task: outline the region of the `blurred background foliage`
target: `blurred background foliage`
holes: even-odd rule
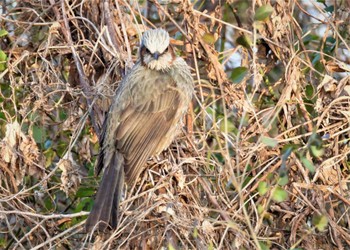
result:
[[[27,0],[23,1],[5,0],[1,2],[0,35],[0,249],[34,249],[45,248],[68,249],[97,247],[132,249],[143,247],[148,249],[346,249],[350,245],[349,220],[349,177],[350,27],[350,0],[316,1],[278,0],[184,1],[179,0],[159,1],[92,0],[80,1]],[[149,169],[141,177],[135,188],[126,187],[119,229],[114,234],[99,238],[83,234],[83,224],[91,208],[98,181],[94,174],[100,128],[114,92],[120,81],[136,60],[141,34],[145,29],[162,26],[174,38],[171,43],[191,67],[196,84],[196,93],[186,119],[186,127],[168,150],[148,161]]]

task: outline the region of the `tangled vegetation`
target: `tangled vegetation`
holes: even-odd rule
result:
[[[190,1],[186,0],[159,0],[149,1],[99,0],[72,1],[64,0],[4,0],[1,5],[0,30],[0,249],[116,249],[165,249],[346,249],[350,246],[349,147],[350,112],[350,0],[325,1],[271,0]],[[196,95],[185,119],[186,125],[171,147],[148,161],[148,168],[140,177],[135,187],[126,187],[121,207],[120,228],[108,234],[84,233],[84,224],[99,182],[94,175],[94,165],[98,151],[98,139],[104,117],[119,82],[136,61],[141,32],[153,27],[163,27],[173,38],[171,43],[191,67],[196,87]]]

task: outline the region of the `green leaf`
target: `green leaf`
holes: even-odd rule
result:
[[[283,174],[283,175],[279,177],[278,182],[278,184],[282,186],[286,185],[289,181],[288,175],[287,174]]]
[[[204,42],[208,44],[214,44],[216,41],[215,36],[213,34],[209,33],[205,33],[202,38],[203,38]]]
[[[263,144],[264,144],[270,147],[276,147],[278,145],[278,141],[276,139],[269,137],[263,136],[261,140]]]
[[[272,14],[274,9],[273,8],[271,5],[267,4],[268,5],[263,5],[256,10],[254,18],[255,21],[264,21]]]
[[[220,123],[220,131],[225,132],[225,126],[227,126],[227,132],[230,133],[235,133],[237,132],[237,128],[235,126],[232,122],[232,121],[228,119],[225,125],[225,120],[222,120]]]
[[[68,116],[65,110],[64,111],[63,109],[59,111],[59,119],[62,121],[66,120]]]
[[[282,158],[286,160],[290,155],[293,152],[300,147],[301,147],[300,145],[296,144],[287,144],[283,146],[282,151]]]
[[[168,249],[171,250],[176,250],[176,248],[170,243],[169,242]]]
[[[333,38],[335,37],[329,36],[326,38],[326,42],[333,44],[335,44],[337,41],[337,39]]]
[[[305,90],[306,98],[310,100],[311,99],[314,97],[314,89],[312,85],[310,84],[306,86]]]
[[[324,153],[324,149],[322,147],[314,145],[311,145],[310,148],[310,150],[313,156],[317,157],[321,157]]]
[[[261,250],[268,250],[271,248],[265,243],[260,241],[259,244]]]
[[[244,47],[249,49],[250,47],[251,49],[252,43],[252,42],[249,36],[243,35],[239,36],[236,40],[236,43],[243,46]]]
[[[81,199],[79,203],[77,205],[74,210],[75,213],[80,212],[86,209],[89,210],[91,210],[93,205],[93,201],[90,197],[89,199]]]
[[[1,63],[6,62],[7,58],[7,57],[6,53],[2,50],[0,50],[0,62],[3,62]]]
[[[48,211],[52,211],[56,208],[55,207],[51,198],[50,197],[46,197],[44,200],[45,209]]]
[[[7,56],[3,50],[0,50],[0,71],[4,71],[6,68],[6,66]]]
[[[4,29],[1,29],[0,32],[0,37],[2,37],[8,35],[8,31]]]
[[[94,195],[95,191],[93,188],[86,188],[82,187],[81,189],[80,187],[76,193],[75,197],[79,197],[81,198],[86,197],[90,197]]]
[[[315,34],[310,34],[306,35],[303,39],[303,40],[305,44],[309,44],[311,41],[316,41],[320,39],[320,37]]]
[[[268,192],[269,190],[269,184],[268,186],[267,182],[262,181],[264,182],[259,182],[258,187],[258,191],[260,195],[261,196],[262,196]]]
[[[251,176],[247,176],[244,180],[242,184],[242,188],[246,187],[247,184],[251,181],[252,177]]]
[[[193,236],[194,238],[198,238],[198,229],[195,227],[193,231]]]
[[[55,157],[56,157],[56,153],[55,150],[54,150],[51,148],[46,150],[45,151],[44,153],[46,161],[45,162],[45,167],[49,167],[53,162]]]
[[[328,224],[328,218],[326,216],[322,215],[314,215],[312,219],[312,222],[315,227],[320,231],[324,231],[326,228]]]
[[[265,209],[263,205],[259,204],[258,203],[257,210],[259,215],[261,215],[264,211]]]
[[[281,202],[285,201],[288,197],[288,193],[283,189],[280,187],[276,187],[272,195],[272,199],[277,202]]]
[[[6,247],[8,244],[6,238],[5,238],[2,236],[0,236],[0,248],[2,249],[6,249]]]
[[[44,143],[46,138],[46,132],[44,128],[45,127],[39,127],[35,125],[33,126],[32,127],[33,137],[36,143]]]
[[[313,59],[312,60],[312,64],[314,65],[320,61],[321,57],[322,56],[318,53],[319,54],[315,54]]]
[[[332,13],[334,12],[334,5],[330,5],[332,6],[329,6],[323,9],[327,12]]]
[[[231,80],[235,83],[239,83],[243,80],[246,75],[248,71],[249,70],[245,67],[237,67],[232,70],[231,76]]]
[[[301,159],[300,159],[303,165],[312,173],[316,172],[315,171],[315,167],[313,163],[314,162],[312,162],[305,157],[301,157]]]
[[[208,248],[206,249],[211,250],[217,249],[216,248],[215,249],[212,241],[210,241],[209,244]]]

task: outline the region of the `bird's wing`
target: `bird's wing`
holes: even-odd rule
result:
[[[165,90],[154,93],[152,98],[148,100],[146,99],[139,103],[131,104],[124,109],[120,117],[120,122],[115,136],[116,142],[116,147],[120,153],[124,154],[126,180],[135,180],[141,172],[143,166],[151,155],[156,153],[157,148],[160,148],[159,143],[164,141],[164,138],[177,119],[179,119],[177,114],[180,103],[180,94],[177,89],[173,87],[170,87]]]
[[[95,167],[95,172],[96,176],[98,176],[102,170],[104,166],[104,156],[105,150],[103,146],[107,131],[108,119],[108,115],[107,113],[101,129],[101,133],[99,137],[99,147],[100,145],[99,154],[97,159],[97,163]]]

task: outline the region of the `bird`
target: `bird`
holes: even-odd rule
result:
[[[183,117],[188,109],[194,93],[194,83],[189,66],[182,57],[176,55],[174,49],[170,44],[170,37],[168,32],[162,28],[146,30],[142,36],[137,61],[130,71],[122,80],[117,89],[111,105],[103,124],[100,139],[100,148],[95,169],[96,176],[103,172],[102,179],[96,195],[94,204],[84,227],[88,233],[93,230],[102,231],[116,229],[118,224],[119,205],[124,184],[134,184],[141,173],[145,169],[148,158],[158,154],[169,146],[180,129]]]

